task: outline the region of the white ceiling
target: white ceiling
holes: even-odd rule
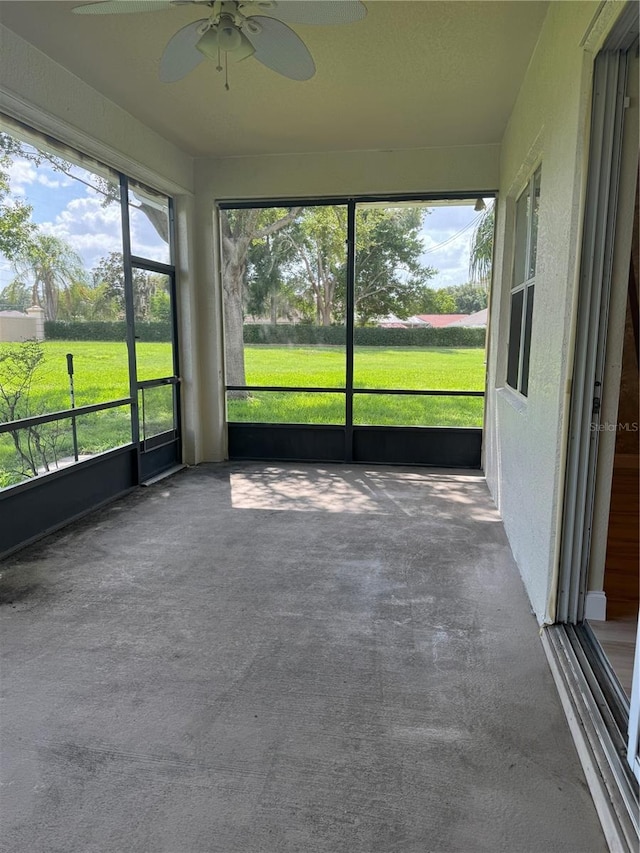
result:
[[[364,0],[369,13],[363,21],[347,25],[319,27],[292,25],[313,54],[317,69],[315,77],[305,82],[292,82],[251,59],[230,66],[230,92],[212,62],[202,62],[185,80],[165,85],[158,80],[158,63],[167,42],[180,27],[205,16],[201,6],[181,6],[154,13],[113,16],[78,16],[70,10],[81,2],[0,2],[0,22],[191,155],[210,157],[319,151],[402,149],[499,143],[540,31],[548,3],[523,0],[413,0]]]

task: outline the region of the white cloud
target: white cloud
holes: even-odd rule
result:
[[[112,252],[122,252],[121,223],[121,214],[119,204],[114,201],[103,207],[104,196],[89,188],[85,188],[86,195],[70,200],[53,221],[41,223],[42,230],[67,241],[83,258],[87,267],[91,269],[103,257]],[[133,215],[131,220],[132,250],[134,254],[167,263],[169,258],[168,246],[160,239],[144,215]]]
[[[38,169],[37,182],[41,185],[51,189],[57,189],[62,187],[71,186],[71,179],[64,177],[56,178],[52,178],[45,172],[41,169]]]
[[[473,233],[480,215],[467,206],[453,206],[446,208],[435,208],[425,221],[422,237],[425,250],[421,258],[423,263],[436,269],[439,273],[430,280],[429,285],[434,288],[448,287],[466,283],[469,279],[469,263]]]
[[[27,195],[26,188],[36,182],[38,173],[34,164],[26,160],[19,159],[15,159],[6,170],[8,175],[12,194],[18,196],[23,197]]]
[[[87,195],[71,200],[53,221],[40,223],[42,231],[64,240],[82,257],[87,268],[91,269],[103,257],[112,252],[122,252],[120,210],[118,204],[111,204],[106,207],[101,206],[102,197],[87,189]]]

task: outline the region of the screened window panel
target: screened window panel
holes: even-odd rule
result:
[[[528,232],[530,197],[530,184],[519,198],[516,205],[515,242],[514,264],[513,287],[516,287],[525,281],[528,266],[527,259],[527,248]]]
[[[167,264],[171,264],[170,245],[170,236],[169,201],[167,197],[130,180],[128,198],[129,208],[131,251],[133,255],[158,262]]]
[[[537,250],[538,221],[539,215],[540,191],[541,172],[539,168],[534,176],[531,210],[531,225],[530,254],[528,268],[528,279],[534,278],[536,272]]]
[[[527,289],[524,322],[523,347],[522,366],[521,393],[526,397],[528,393],[528,383],[532,324],[534,297],[534,286],[530,285]]]
[[[518,290],[512,296],[511,305],[507,374],[507,384],[517,390],[518,386],[520,350],[524,294],[524,290]]]

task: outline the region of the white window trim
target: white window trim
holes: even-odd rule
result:
[[[536,269],[532,275],[515,285],[513,283],[515,274],[518,206],[519,199],[528,191],[530,195],[530,205],[527,218],[526,229],[526,240],[524,258],[524,268],[528,272],[531,266],[532,242],[534,219],[532,214],[535,197],[534,190],[537,177],[540,182],[539,193],[541,185],[541,162],[538,161],[530,173],[528,179],[515,199],[513,215],[513,248],[511,261],[508,309],[508,316],[509,335],[507,343],[507,352],[505,378],[505,388],[517,395],[518,399],[524,402],[528,401],[528,391],[529,365],[527,365],[527,394],[522,393],[525,353],[526,355],[525,339],[527,308],[527,304],[529,296],[529,288],[533,288],[533,295],[535,295],[535,288],[537,268],[537,256],[536,260]],[[520,326],[518,364],[516,385],[511,385],[508,380],[509,364],[509,356],[511,349],[511,316],[513,297],[517,292],[523,292],[522,312],[520,320]],[[539,213],[536,234],[536,249],[538,240],[539,226]],[[529,356],[531,348],[531,341],[529,341]]]

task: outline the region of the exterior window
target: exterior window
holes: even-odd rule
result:
[[[516,208],[514,267],[511,289],[509,335],[506,383],[526,397],[528,393],[528,381],[537,251],[538,216],[539,208],[541,171],[539,167],[516,202]]]
[[[128,178],[76,151],[3,121],[0,126],[0,316],[0,367],[0,492],[99,454],[140,443],[140,468],[145,480],[154,460],[149,452],[177,440],[179,395],[174,337],[175,272],[171,254],[172,203],[168,197]]]

